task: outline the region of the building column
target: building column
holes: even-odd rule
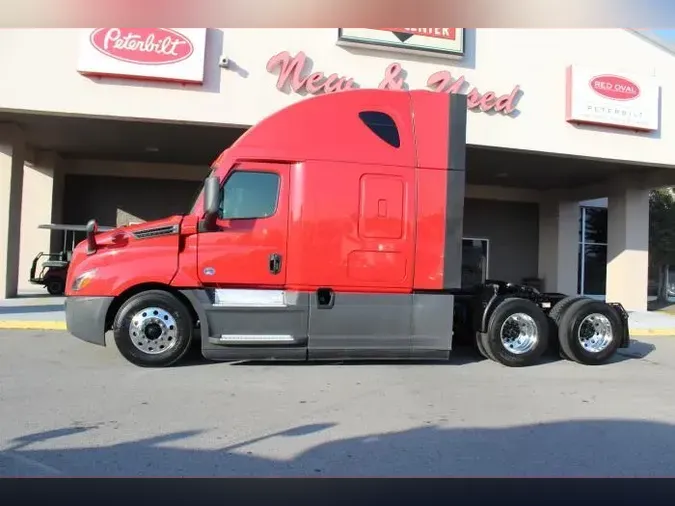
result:
[[[0,299],[13,297],[17,295],[19,275],[20,241],[20,235],[24,166],[26,150],[24,139],[20,130],[14,127],[8,127],[0,130]]]
[[[557,292],[572,295],[577,294],[579,233],[579,202],[564,201],[544,199],[539,205],[539,256],[538,263],[539,277],[543,279],[544,290],[548,292]]]
[[[22,209],[19,272],[19,280],[18,287],[20,291],[31,290],[40,290],[39,286],[33,285],[29,282],[30,269],[35,256],[41,252],[60,251],[63,244],[62,233],[39,229],[39,225],[60,221],[62,203],[63,177],[59,164],[60,160],[57,154],[53,152],[36,152],[33,160],[24,165],[24,185],[22,203]]]
[[[53,155],[55,156],[53,168],[51,211],[51,223],[63,223],[64,194],[65,188],[65,170],[64,161],[57,155]],[[51,233],[51,250],[56,252],[63,244],[63,239],[62,234]]]
[[[644,189],[623,189],[610,194],[608,201],[608,236],[606,298],[607,302],[620,302],[628,311],[643,311],[647,310],[648,292],[649,205],[649,191]]]

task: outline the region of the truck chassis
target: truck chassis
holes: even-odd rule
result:
[[[541,293],[532,287],[493,280],[489,281],[471,290],[457,292],[455,306],[454,333],[456,337],[472,339],[481,355],[488,359],[510,366],[525,366],[535,364],[543,353],[551,347],[556,348],[562,358],[588,365],[604,364],[620,348],[627,348],[630,344],[628,314],[620,303],[607,303],[581,296],[570,296],[559,293]]]
[[[269,329],[265,333],[219,336],[216,328],[223,325],[214,324],[212,330],[202,322],[214,319],[213,312],[208,317],[205,308],[208,304],[206,290],[176,290],[170,287],[150,286],[112,298],[67,298],[66,315],[71,333],[86,341],[105,346],[105,332],[112,330],[117,347],[126,360],[143,367],[163,367],[175,364],[184,356],[196,336],[200,334],[202,353],[207,359],[218,361],[275,360],[309,361],[322,360],[448,360],[455,343],[470,339],[482,356],[505,366],[519,367],[537,364],[548,349],[556,348],[562,358],[588,365],[597,365],[607,362],[619,348],[627,348],[630,342],[627,311],[618,303],[607,303],[580,296],[568,296],[558,293],[541,293],[532,287],[490,280],[472,289],[426,294],[436,306],[421,316],[434,320],[443,312],[442,303],[452,301],[452,330],[449,336],[433,335],[434,323],[422,325],[422,332],[402,330],[400,342],[414,348],[417,340],[435,343],[426,348],[409,349],[380,346],[354,335],[346,336],[344,348],[337,330],[333,332],[331,344],[323,348],[312,348],[312,332],[299,332],[294,339],[283,341]],[[248,321],[266,319],[266,313],[252,307],[229,314],[220,312],[217,318],[244,318]],[[306,304],[330,308],[336,294],[319,289]],[[383,337],[393,322],[384,322],[385,330],[378,335]],[[89,305],[87,312],[72,305]],[[104,322],[104,328],[96,329],[97,322]],[[89,322],[82,319],[82,314],[89,314]],[[449,311],[439,317],[443,322]],[[363,293],[363,302],[370,296]]]

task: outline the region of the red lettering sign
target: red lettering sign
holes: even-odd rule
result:
[[[379,89],[396,90],[403,90],[404,80],[400,75],[402,68],[399,63],[394,62],[389,65],[385,70],[385,75],[383,79],[378,86]]]
[[[90,37],[91,44],[99,51],[107,56],[130,63],[145,65],[160,65],[176,63],[184,60],[190,57],[194,50],[193,45],[189,39],[176,31],[168,28],[100,28],[93,31]]]
[[[374,30],[382,30],[401,33],[406,33],[412,35],[420,35],[433,38],[452,40],[456,40],[456,28],[377,28]]]
[[[479,108],[483,113],[492,110],[506,114],[510,114],[516,110],[515,101],[520,90],[520,86],[515,86],[511,93],[498,96],[493,91],[489,91],[482,94],[474,87],[469,90],[467,94],[467,105],[469,109]],[[440,71],[431,75],[427,81],[427,86],[436,92],[459,93],[465,82],[465,78],[461,76],[453,81],[450,71]]]
[[[590,80],[589,85],[596,93],[606,98],[623,101],[637,99],[640,95],[640,89],[637,84],[626,78],[614,75],[602,75],[594,77]]]
[[[277,89],[284,90],[287,84],[296,93],[304,91],[311,94],[330,93],[341,91],[347,91],[358,87],[352,78],[331,74],[327,76],[322,72],[314,72],[305,76],[303,72],[308,61],[305,53],[299,52],[294,58],[289,52],[285,51],[271,57],[267,64],[267,71],[273,73],[278,68],[279,72],[276,85]],[[480,92],[474,86],[467,91],[467,105],[469,109],[477,109],[483,112],[495,111],[508,115],[516,110],[515,102],[520,90],[520,86],[515,86],[509,94],[497,95],[494,91]],[[454,79],[449,71],[437,71],[427,79],[427,85],[432,91],[448,93],[460,93],[466,82],[464,75]],[[394,62],[386,67],[382,81],[378,85],[378,89],[399,90],[405,89],[405,84],[400,63]]]
[[[320,92],[328,93],[348,90],[354,88],[354,82],[352,78],[340,77],[336,74],[331,74],[327,76],[322,72],[315,72],[303,77],[302,72],[306,66],[307,56],[301,51],[293,58],[288,51],[284,51],[272,57],[268,62],[266,68],[268,72],[272,72],[279,66],[279,74],[276,86],[278,90],[283,90],[288,82],[293,91],[297,93],[304,88],[309,94],[316,94]]]

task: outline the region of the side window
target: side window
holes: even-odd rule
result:
[[[391,146],[395,148],[400,148],[400,136],[394,119],[386,113],[375,111],[364,111],[359,113],[359,117],[364,124],[376,135]]]
[[[221,192],[220,219],[252,219],[272,216],[276,211],[279,193],[280,179],[278,174],[270,172],[235,171],[228,177]]]

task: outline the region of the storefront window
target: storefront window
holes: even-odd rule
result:
[[[580,217],[578,291],[582,295],[603,297],[606,293],[607,240],[607,210],[603,208],[580,207]]]
[[[588,295],[605,295],[606,291],[606,276],[607,254],[607,245],[587,245],[584,246],[584,275],[583,294]]]
[[[464,238],[462,242],[462,288],[470,288],[485,282],[488,277],[489,249],[489,240],[481,238]]]
[[[583,209],[584,222],[583,222],[585,242],[593,244],[607,244],[608,225],[607,216],[607,210],[603,208],[594,208],[588,207]]]

